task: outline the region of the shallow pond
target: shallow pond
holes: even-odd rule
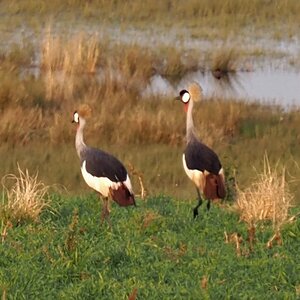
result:
[[[287,70],[275,70],[260,70],[249,72],[239,72],[217,80],[210,72],[203,72],[201,71],[190,73],[181,79],[179,83],[174,86],[166,79],[158,75],[153,76],[145,92],[147,94],[166,96],[171,96],[177,93],[181,88],[187,88],[188,83],[192,81],[198,82],[202,85],[205,97],[220,97],[234,99],[245,99],[251,101],[258,101],[266,103],[278,104],[286,108],[293,106],[300,106],[300,73],[295,71]]]
[[[173,84],[158,74],[152,77],[146,89],[142,94],[145,95],[172,96],[178,93],[181,88],[185,88],[189,81],[196,81],[201,83],[206,97],[223,97],[233,99],[244,99],[252,101],[258,101],[279,104],[286,108],[300,105],[300,72],[290,66],[288,62],[293,61],[297,62],[300,51],[300,39],[295,37],[283,40],[277,40],[266,38],[259,38],[253,39],[245,37],[232,38],[226,42],[233,46],[240,45],[245,45],[241,48],[250,49],[262,49],[266,53],[270,53],[270,58],[261,60],[259,57],[249,59],[254,68],[252,72],[236,72],[235,74],[219,80],[214,77],[211,72],[205,72],[199,71],[190,73],[183,77],[177,84]],[[166,32],[157,30],[139,30],[135,28],[123,30],[113,27],[103,28],[99,27],[83,28],[90,34],[98,34],[100,40],[106,36],[112,41],[121,47],[123,43],[137,44],[148,47],[169,46],[181,48],[184,52],[194,49],[201,49],[201,51],[211,51],[216,48],[224,46],[224,41],[218,40],[207,40],[199,38],[192,38],[190,33],[184,30],[173,29]],[[8,40],[12,43],[17,41],[21,42],[25,37],[37,43],[43,37],[38,35],[26,28],[17,31],[11,32]],[[29,72],[37,77],[41,75],[39,68],[33,67]],[[36,65],[38,65],[39,55],[37,52],[37,60]],[[279,57],[271,53],[280,53]],[[59,27],[58,31],[63,30]],[[69,32],[77,31],[74,29]]]

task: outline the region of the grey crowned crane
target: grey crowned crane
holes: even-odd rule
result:
[[[85,143],[83,137],[83,132],[86,122],[86,118],[91,114],[91,110],[87,105],[83,105],[79,110],[74,112],[73,117],[73,122],[77,124],[77,129],[75,143],[77,153],[80,159],[81,167],[81,172],[84,179],[88,186],[97,191],[103,199],[104,204],[101,215],[102,223],[105,218],[109,217],[110,210],[109,205],[109,197],[121,206],[125,206],[136,205],[131,183],[131,182],[125,167],[117,158],[110,154],[101,150],[89,147]]]
[[[201,193],[207,200],[207,210],[210,210],[210,201],[226,197],[224,170],[217,155],[214,151],[200,141],[196,135],[192,115],[194,103],[200,101],[202,97],[202,87],[197,83],[192,83],[187,90],[181,90],[179,95],[176,99],[180,100],[184,104],[184,108],[186,113],[186,148],[183,155],[183,167],[188,177],[195,183],[198,196],[198,205],[193,209],[194,219],[198,214],[198,209],[202,203]]]

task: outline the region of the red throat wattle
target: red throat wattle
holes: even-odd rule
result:
[[[187,114],[188,108],[189,103],[184,103],[184,110]]]

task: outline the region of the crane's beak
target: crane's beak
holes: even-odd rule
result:
[[[175,100],[181,100],[181,98],[182,97],[178,96],[173,99]]]

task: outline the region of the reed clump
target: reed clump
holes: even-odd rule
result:
[[[153,68],[156,57],[146,49],[134,44],[129,45],[113,46],[97,34],[89,35],[83,33],[75,34],[68,37],[57,35],[49,27],[42,43],[41,54],[40,69],[42,70],[46,91],[46,100],[63,101],[70,101],[70,99],[78,98],[83,96],[91,90],[95,96],[108,97],[113,95],[117,92],[123,91],[128,97],[128,93],[138,94],[146,85],[153,72]]]
[[[46,71],[57,71],[62,70],[66,73],[70,74],[79,73],[95,73],[98,64],[100,60],[100,56],[102,53],[101,45],[99,42],[99,38],[96,33],[90,36],[84,33],[75,34],[67,38],[53,32],[49,25],[44,36],[42,43],[40,64],[42,69]]]
[[[47,126],[47,121],[45,120],[41,109],[37,108],[8,107],[8,108],[4,110],[2,114],[2,118],[0,128],[0,136],[3,143],[7,143],[14,146],[23,146],[29,143],[33,140],[39,139],[44,140]]]
[[[63,99],[73,98],[74,93],[82,86],[79,76],[96,73],[98,65],[100,62],[102,51],[98,36],[96,35],[89,36],[83,33],[76,34],[68,38],[63,37],[52,32],[51,27],[50,26],[47,30],[41,46],[41,54],[40,67],[44,74],[45,85],[46,89],[46,99],[50,100],[53,99]]]
[[[43,209],[49,205],[47,198],[48,187],[40,181],[38,179],[38,175],[31,176],[26,168],[25,172],[18,165],[18,174],[9,174],[3,177],[2,182],[4,193],[2,197],[2,202],[0,208],[0,213],[1,217],[5,222],[9,221],[16,225],[28,220],[33,221],[37,221]]]
[[[284,169],[279,173],[276,167],[272,170],[267,155],[264,156],[264,167],[262,173],[257,173],[257,179],[247,188],[243,191],[238,188],[237,192],[236,207],[240,215],[241,220],[245,221],[248,225],[248,239],[250,243],[250,247],[253,248],[253,244],[255,240],[255,234],[257,226],[264,221],[268,221],[272,222],[275,233],[278,235],[282,226],[288,221],[289,213],[289,209],[291,208],[293,200],[293,195],[290,191],[286,178]]]
[[[214,77],[218,79],[228,76],[229,73],[235,73],[237,69],[237,64],[239,56],[238,51],[233,48],[232,48],[223,47],[218,49],[212,54],[211,61],[211,70]]]

